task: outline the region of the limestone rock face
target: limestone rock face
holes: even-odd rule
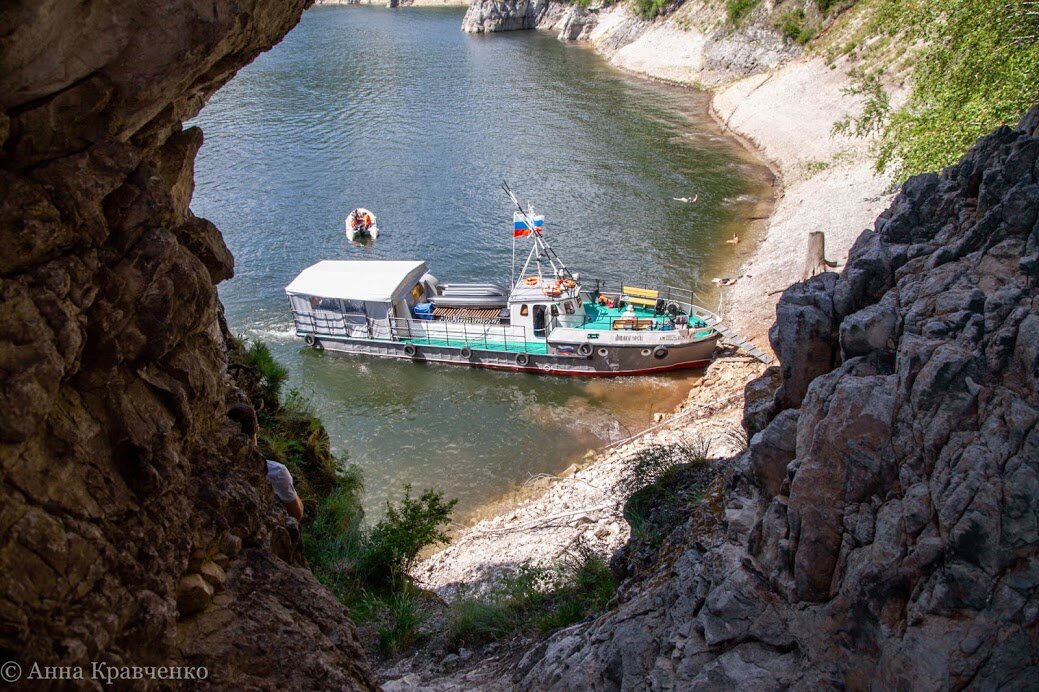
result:
[[[559,689],[757,689],[833,687],[895,689],[1023,688],[1033,686],[1039,667],[1039,220],[1039,106],[1014,129],[1003,127],[982,140],[955,167],[909,180],[891,206],[855,244],[843,275],[821,275],[785,292],[770,337],[781,362],[778,390],[770,378],[747,388],[753,395],[746,421],[754,435],[730,482],[730,506],[757,507],[757,522],[733,524],[716,535],[696,535],[690,523],[688,542],[663,555],[654,574],[621,588],[617,606],[594,622],[564,631],[527,654],[514,679],[523,687]],[[761,400],[775,390],[770,407]]]
[[[562,10],[563,4],[549,0],[477,0],[470,5],[463,20],[462,31],[469,33],[485,33],[534,29],[540,25],[553,7]]]
[[[73,3],[54,0],[11,0],[0,9],[5,35],[0,48],[0,459],[0,655],[42,665],[153,664],[187,661],[209,667],[214,680],[237,680],[243,666],[295,652],[295,659],[269,669],[267,685],[290,680],[292,666],[315,675],[312,686],[363,687],[374,684],[345,613],[299,563],[298,555],[265,479],[263,462],[226,423],[225,410],[235,395],[227,378],[215,283],[232,275],[233,261],[215,226],[190,212],[194,159],[203,134],[180,125],[241,67],[278,41],[298,20],[308,0],[149,1],[119,0]]]

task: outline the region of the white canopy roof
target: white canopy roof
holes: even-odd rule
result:
[[[289,295],[298,294],[331,298],[383,302],[391,301],[398,296],[398,290],[405,286],[407,291],[428,270],[424,261],[344,261],[324,260],[303,270],[285,289]]]

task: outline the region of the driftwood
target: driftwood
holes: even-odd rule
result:
[[[807,256],[802,277],[802,281],[806,280],[831,268],[837,266],[836,262],[830,261],[825,259],[825,237],[823,232],[819,231],[809,232]]]

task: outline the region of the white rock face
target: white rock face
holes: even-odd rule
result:
[[[547,0],[477,0],[471,4],[462,24],[462,31],[469,33],[478,33],[523,30],[538,28],[539,24],[549,12],[549,5],[559,5],[559,3],[551,3]]]

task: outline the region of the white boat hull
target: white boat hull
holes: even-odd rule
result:
[[[665,347],[662,354],[657,348],[609,345],[595,345],[589,355],[561,353],[550,347],[548,353],[524,353],[487,349],[429,345],[400,341],[360,339],[345,337],[301,335],[311,347],[320,350],[430,363],[439,363],[550,375],[600,377],[650,374],[675,370],[706,367],[711,361],[716,343],[721,336],[716,333],[699,341]]]

